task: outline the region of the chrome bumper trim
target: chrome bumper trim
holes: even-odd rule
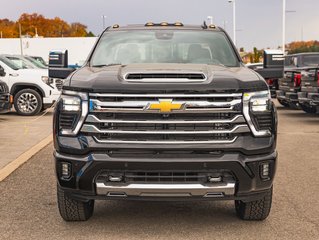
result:
[[[98,195],[103,195],[111,197],[126,197],[130,196],[147,197],[190,197],[194,196],[209,197],[216,197],[231,196],[235,194],[235,181],[225,183],[203,184],[124,184],[120,185],[120,184],[113,185],[102,182],[96,182],[96,190]]]

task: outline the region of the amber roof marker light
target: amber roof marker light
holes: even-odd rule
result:
[[[156,25],[152,22],[148,22],[144,25],[147,26],[153,26]]]

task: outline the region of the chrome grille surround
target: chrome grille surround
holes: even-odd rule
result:
[[[154,144],[168,144],[172,145],[177,144],[229,144],[235,142],[239,135],[251,132],[242,113],[242,93],[218,94],[115,94],[89,93],[89,113],[81,129],[82,133],[92,137],[97,143],[101,143]],[[158,110],[149,109],[150,104],[157,103],[168,100],[174,104],[180,104],[182,108],[169,112],[162,112]],[[192,116],[196,113],[196,118]]]

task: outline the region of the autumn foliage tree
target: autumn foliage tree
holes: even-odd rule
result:
[[[291,54],[295,53],[308,52],[319,52],[319,41],[301,41],[297,42],[293,42],[288,44],[287,47],[289,53]]]
[[[46,37],[81,37],[92,36],[92,33],[88,33],[87,26],[80,23],[73,23],[69,24],[65,21],[58,17],[52,19],[46,18],[42,15],[37,13],[29,14],[24,13],[20,17],[16,23],[7,19],[0,19],[0,29],[3,38],[12,38],[19,37],[19,22],[21,26],[22,35],[26,35],[32,37],[36,35]]]

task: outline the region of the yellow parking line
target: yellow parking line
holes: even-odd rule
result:
[[[0,182],[2,181],[18,168],[23,164],[26,162],[33,156],[46,146],[51,143],[52,139],[52,134],[50,134],[50,135],[34,146],[19,156],[18,158],[11,162],[7,165],[4,168],[0,169]]]

